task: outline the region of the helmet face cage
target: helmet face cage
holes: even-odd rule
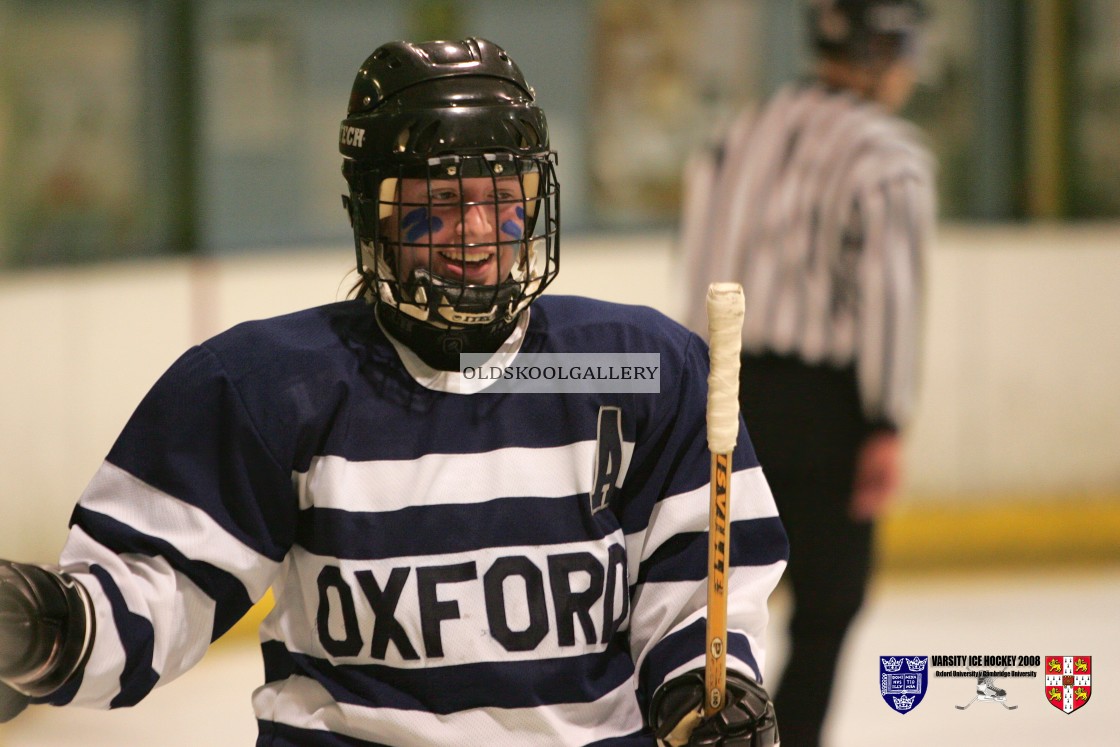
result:
[[[447,155],[429,158],[423,167],[400,165],[364,172],[352,186],[351,201],[359,268],[367,294],[401,313],[434,327],[453,328],[508,322],[535,300],[558,273],[559,206],[554,153],[533,155],[486,153],[478,155]]]

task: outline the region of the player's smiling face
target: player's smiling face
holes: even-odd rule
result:
[[[414,270],[423,269],[448,281],[473,285],[496,285],[508,276],[521,248],[525,222],[524,194],[520,180],[515,176],[494,179],[487,177],[432,180],[430,186],[426,179],[401,179],[399,204],[389,221],[388,232],[390,242],[398,247],[398,277],[403,280],[410,277]]]

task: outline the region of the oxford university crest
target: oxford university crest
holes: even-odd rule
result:
[[[881,694],[888,706],[902,714],[908,713],[919,705],[926,693],[928,682],[928,656],[880,656],[880,684]]]

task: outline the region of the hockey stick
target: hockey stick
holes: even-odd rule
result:
[[[1017,709],[1018,705],[1007,705],[1004,701],[993,698],[986,699],[987,700],[999,703],[1007,710],[1013,710]],[[975,697],[974,699],[964,706],[958,705],[954,707],[960,710],[964,710],[974,703],[980,701],[981,697]]]
[[[726,690],[727,583],[729,566],[730,482],[733,452],[737,441],[739,418],[739,372],[744,303],[743,289],[739,283],[713,283],[708,288],[707,309],[710,351],[710,372],[708,380],[707,417],[707,441],[711,456],[707,609],[704,717],[720,712],[725,700]]]

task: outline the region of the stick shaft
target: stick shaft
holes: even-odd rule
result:
[[[727,582],[729,538],[728,533],[729,522],[731,454],[713,454],[711,460],[711,483],[709,517],[707,612],[704,716],[711,716],[722,708],[726,690]]]
[[[732,459],[739,429],[739,360],[744,309],[743,287],[736,283],[714,283],[709,287],[707,301],[711,368],[708,381],[707,430],[708,447],[711,454],[707,612],[704,716],[710,716],[722,710],[726,697],[727,607],[730,539],[729,535]]]

